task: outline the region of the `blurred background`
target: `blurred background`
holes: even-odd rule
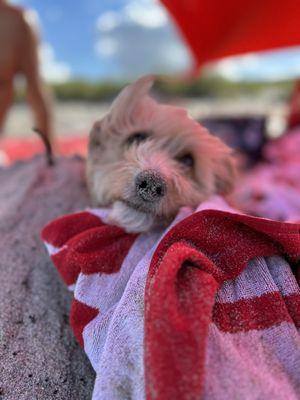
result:
[[[206,63],[192,81],[188,78],[195,65],[193,56],[170,15],[162,4],[155,0],[87,0],[74,2],[69,0],[16,0],[10,2],[26,8],[34,25],[38,27],[41,39],[39,51],[41,73],[51,91],[54,101],[54,124],[56,136],[61,138],[66,150],[84,152],[86,136],[92,123],[106,112],[108,105],[122,86],[143,74],[154,73],[165,75],[169,78],[155,87],[155,94],[164,101],[183,104],[192,115],[216,130],[224,130],[224,119],[242,117],[240,129],[246,129],[250,126],[247,118],[254,118],[260,129],[266,129],[268,136],[279,137],[285,129],[289,101],[294,85],[294,81],[300,74],[300,47],[295,46],[287,49],[257,53],[248,53],[242,56],[227,57],[217,62]],[[13,140],[32,138],[32,117],[24,96],[24,82],[18,76],[15,80],[15,101],[7,117],[2,145],[8,152]],[[72,145],[67,140],[72,136]],[[18,156],[23,157],[21,149]]]
[[[232,205],[246,213],[286,221],[298,221],[300,213],[300,36],[299,23],[300,15],[299,0],[250,0],[243,2],[239,0],[165,0],[86,0],[82,1],[60,0],[0,0],[0,121],[5,88],[11,93],[11,84],[5,76],[6,53],[15,59],[21,54],[22,46],[12,48],[12,39],[17,32],[4,16],[4,8],[20,7],[26,10],[26,20],[40,36],[38,48],[31,60],[33,65],[39,65],[40,74],[47,87],[46,91],[38,73],[20,76],[18,68],[13,68],[14,84],[14,99],[0,138],[0,166],[8,166],[21,159],[30,159],[34,154],[44,152],[42,140],[31,129],[37,125],[43,137],[54,138],[55,152],[66,156],[75,154],[86,155],[88,134],[93,122],[105,114],[113,98],[123,86],[144,74],[153,73],[161,76],[152,93],[161,101],[187,107],[190,114],[235,150],[240,169],[240,176],[230,200]],[[35,100],[31,103],[34,116],[26,101],[26,92],[31,80]],[[23,59],[31,52],[23,46]]]

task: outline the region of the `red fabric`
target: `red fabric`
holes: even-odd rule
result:
[[[300,225],[283,223],[241,215],[230,214],[226,212],[208,210],[194,214],[174,227],[161,241],[153,257],[148,275],[145,294],[145,374],[147,399],[192,399],[200,398],[204,380],[204,366],[208,327],[213,318],[215,296],[218,288],[226,281],[236,278],[246,266],[248,261],[257,256],[280,255],[288,256],[293,262],[300,259]],[[261,304],[244,305],[238,310],[243,318],[237,318],[237,313],[231,316],[224,310],[223,316],[218,315],[214,322],[225,325],[225,330],[230,331],[253,329],[263,329],[266,324],[270,326],[291,318],[281,299],[276,298],[266,319],[263,312],[271,305]],[[247,319],[249,310],[252,314],[246,325],[240,327],[240,320]]]
[[[300,44],[300,31],[299,27],[300,13],[299,0],[254,0],[250,1],[230,0],[221,1],[213,0],[200,1],[194,0],[161,0],[173,16],[178,24],[195,57],[198,67],[208,61],[215,60],[226,56],[290,46]]]
[[[294,91],[290,101],[288,121],[288,126],[289,128],[293,128],[297,126],[300,126],[300,80],[298,80],[295,85]]]
[[[300,298],[298,295],[294,294],[290,295],[285,297],[285,303],[291,317],[297,327],[300,327]],[[300,268],[298,268],[298,273],[300,269]]]
[[[97,217],[88,212],[81,212],[75,214],[64,216],[53,221],[46,225],[42,231],[42,239],[47,243],[57,247],[59,251],[52,254],[52,259],[66,284],[71,285],[75,283],[80,272],[86,274],[90,274],[99,272],[108,273],[113,273],[119,270],[125,257],[136,238],[134,234],[127,234],[121,229],[115,226],[110,226],[105,224]]]
[[[26,159],[31,157],[36,154],[42,153],[44,152],[44,148],[43,144],[39,138],[33,136],[29,139],[25,138],[1,138],[0,147],[6,156],[9,164],[17,160]],[[62,155],[70,155],[77,154],[85,156],[87,151],[87,143],[88,137],[86,133],[82,136],[60,137],[55,139],[55,153]]]
[[[275,327],[284,321],[295,327],[300,327],[300,296],[296,293],[282,295],[278,292],[266,292],[260,295],[232,302],[216,302],[216,293],[225,283],[239,277],[250,260],[258,256],[269,256],[280,255],[296,265],[300,258],[300,224],[291,224],[215,210],[206,210],[194,214],[175,225],[160,241],[152,258],[148,273],[145,292],[144,339],[144,355],[146,398],[150,400],[181,399],[197,399],[201,397],[205,381],[205,364],[209,327],[215,325],[221,332],[230,333],[258,331],[263,332],[266,328]],[[42,237],[48,245],[53,260],[65,280],[71,270],[75,271],[76,278],[81,271],[81,279],[91,277],[90,273],[98,272],[106,274],[117,273],[137,236],[128,234],[118,228],[103,224],[100,218],[86,215],[86,229],[83,231],[85,213],[77,213],[52,222],[43,230]],[[82,331],[89,323],[103,312],[101,307],[93,308],[91,300],[86,303],[74,299],[71,312],[71,323],[77,339],[83,344]],[[75,294],[83,296],[83,285]],[[53,244],[60,244],[60,249],[52,248]]]
[[[71,270],[80,265],[80,272],[87,274],[91,274],[99,272],[108,273],[112,273],[117,272],[120,268],[124,259],[128,252],[136,237],[135,235],[128,235],[121,228],[105,225],[101,226],[103,227],[93,228],[77,235],[66,244],[66,253],[64,258],[64,262]]]
[[[75,284],[78,277],[81,271],[80,265],[78,264],[74,264],[70,265],[66,260],[68,253],[68,249],[64,247],[61,251],[56,254],[52,255],[52,260],[63,280],[66,285],[70,286]]]
[[[83,338],[82,333],[83,335],[83,330],[88,323],[95,318],[98,314],[98,310],[80,302],[75,299],[73,299],[71,307],[70,316],[70,324],[74,332],[74,334],[81,347],[85,346],[84,345]]]
[[[46,225],[43,229],[41,235],[44,242],[49,246],[53,246],[51,258],[53,262],[65,283],[69,286],[75,284],[80,273],[89,274],[100,272],[107,274],[117,272],[120,268],[129,250],[137,236],[132,234],[127,234],[121,229],[117,227],[104,224],[100,218],[86,211],[60,217]],[[84,345],[82,333],[86,325],[98,315],[98,310],[83,303],[74,298],[72,302],[70,314],[70,324],[79,343],[83,347]]]
[[[102,221],[96,216],[88,212],[83,211],[75,214],[65,216],[57,219],[46,225],[43,229],[42,234],[42,238],[44,239],[53,246],[60,247],[64,245],[68,240],[77,235],[89,229],[97,227],[103,226]]]
[[[52,253],[52,259],[64,281],[68,286],[75,283],[81,270],[80,264],[72,261],[74,257],[74,251],[70,257],[70,245],[69,241],[75,236],[77,238],[81,233],[97,227],[101,229],[103,225],[102,221],[99,218],[88,212],[80,212],[73,215],[69,215],[59,218],[45,226],[42,232],[42,236],[45,241],[61,251]],[[76,246],[77,239],[72,241]]]
[[[252,299],[243,299],[237,302],[224,304],[216,303],[214,306],[212,319],[219,329],[225,332],[235,333],[242,331],[247,331],[255,329],[265,329],[278,324],[284,321],[290,322],[295,324],[295,326],[300,327],[300,296],[298,295],[285,296],[284,298],[277,292],[264,294],[263,296]],[[238,320],[238,324],[234,323]]]

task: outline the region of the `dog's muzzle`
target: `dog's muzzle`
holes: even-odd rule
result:
[[[162,177],[155,171],[149,170],[138,173],[135,180],[135,185],[137,196],[141,199],[146,202],[157,202],[165,195],[167,187],[166,188],[166,183]]]

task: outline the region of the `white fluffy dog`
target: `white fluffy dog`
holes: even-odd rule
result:
[[[235,179],[235,168],[231,149],[211,134],[197,122],[189,117],[186,110],[173,106],[159,104],[147,94],[155,79],[151,76],[146,76],[125,87],[113,103],[107,115],[101,120],[95,123],[90,134],[87,164],[87,175],[88,185],[94,204],[98,206],[112,206],[108,221],[124,228],[127,232],[145,232],[156,225],[169,224],[181,206],[195,207],[214,193],[229,193]]]

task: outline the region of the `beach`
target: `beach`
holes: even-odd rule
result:
[[[249,97],[232,99],[186,99],[164,100],[166,102],[182,106],[187,108],[191,116],[198,118],[207,118],[217,116],[263,116],[281,118],[285,116],[287,111],[287,105],[282,101],[278,100],[278,97],[267,96],[254,99]],[[102,118],[109,109],[110,102],[84,102],[80,101],[62,102],[54,102],[54,122],[56,134],[65,136],[72,135],[83,135],[88,133],[94,121]],[[27,137],[32,134],[33,120],[30,109],[27,104],[19,103],[13,105],[8,116],[4,131],[6,136],[13,137]]]

